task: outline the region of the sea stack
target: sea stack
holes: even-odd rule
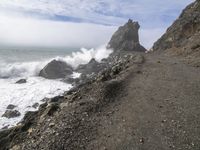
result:
[[[127,23],[123,26],[119,27],[119,29],[115,32],[107,46],[108,49],[113,49],[115,51],[137,51],[144,52],[147,50],[142,46],[140,44],[139,39],[139,35],[138,33],[140,26],[138,22],[133,22],[130,18]]]

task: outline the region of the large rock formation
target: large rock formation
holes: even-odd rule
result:
[[[48,79],[53,79],[64,78],[72,74],[73,72],[73,68],[64,62],[55,60],[54,60],[49,63],[40,71],[39,76],[41,76]]]
[[[140,27],[141,26],[137,23],[139,22],[133,22],[133,21],[129,19],[128,23],[127,23],[123,26],[119,27],[119,29],[115,32],[110,41],[107,47],[108,48],[113,49],[115,51],[139,51],[144,52],[147,50],[142,46],[140,45],[138,31]]]
[[[166,33],[154,44],[153,49],[154,50],[170,50],[171,53],[185,56],[189,56],[193,59],[198,60],[195,58],[200,58],[200,1],[198,0],[197,0],[185,8],[179,18],[173,23],[171,27],[168,28]]]
[[[88,64],[83,65],[79,65],[77,69],[75,70],[78,72],[85,74],[97,73],[106,67],[106,64],[105,63],[101,63],[97,62],[94,58],[90,60]]]

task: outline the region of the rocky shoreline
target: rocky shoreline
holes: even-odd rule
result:
[[[78,141],[80,135],[79,130],[79,124],[85,123],[89,118],[91,114],[100,112],[103,107],[107,105],[113,101],[115,97],[122,92],[121,89],[123,89],[123,80],[125,80],[125,76],[124,73],[130,68],[136,68],[135,71],[137,73],[141,73],[137,69],[144,61],[142,54],[137,54],[130,52],[125,55],[119,57],[121,58],[114,57],[118,61],[114,63],[113,67],[106,69],[102,71],[92,80],[88,80],[88,82],[78,86],[64,94],[64,96],[60,96],[50,99],[39,107],[39,110],[35,112],[28,112],[21,123],[15,127],[10,129],[2,130],[0,134],[0,144],[2,149],[8,149],[12,147],[14,149],[35,149],[34,145],[43,145],[45,149],[49,148],[56,149],[62,149],[62,147],[77,146],[80,148],[85,145],[81,144],[82,139],[80,138],[79,144],[71,143],[71,138],[69,142],[59,141],[59,145],[57,144],[52,144],[55,142],[49,140],[47,144],[36,143],[40,141],[30,141],[27,139],[31,139],[35,136],[39,136],[45,132],[45,136],[49,138],[53,135],[55,140],[56,135],[61,137],[61,133],[56,133],[53,131],[49,131],[53,128],[59,128],[63,130],[66,129],[65,131],[68,135],[62,135],[67,137],[76,132],[79,135],[74,135],[74,143]],[[91,131],[96,129],[92,129],[90,126],[86,128]],[[94,97],[90,101],[87,96]],[[64,127],[58,126],[60,121],[62,121],[61,125]],[[45,139],[45,137],[41,137],[41,141]],[[64,120],[59,117],[66,117]],[[33,146],[30,142],[35,143]],[[93,119],[92,127],[94,123],[95,123]],[[18,146],[21,142],[22,146]],[[28,143],[24,144],[26,140]],[[89,141],[90,137],[87,137]],[[65,124],[67,126],[64,128]],[[68,127],[68,129],[65,128]]]
[[[137,39],[130,37],[130,39],[127,39],[127,33],[130,34],[128,31],[134,29],[134,34],[138,34],[138,23],[132,22],[130,19],[127,24],[126,24],[118,29],[125,31],[120,31],[120,35],[113,37],[108,45],[112,45],[113,39],[121,38],[121,34],[123,35],[121,41],[125,43],[126,46],[128,42],[136,43],[137,46],[133,49],[129,49],[123,50],[118,47],[113,48],[114,52],[106,59],[99,63],[94,58],[87,64],[78,66],[75,71],[72,67],[61,61],[53,60],[48,64],[41,70],[39,75],[45,78],[52,79],[63,78],[63,81],[73,84],[74,88],[64,94],[64,96],[58,96],[51,99],[44,99],[45,103],[39,106],[38,111],[34,112],[27,112],[24,117],[22,121],[15,127],[8,129],[3,129],[0,133],[0,144],[2,149],[7,149],[11,148],[18,149],[33,149],[33,147],[29,145],[24,145],[19,148],[17,144],[22,143],[31,135],[35,136],[40,135],[42,131],[41,128],[45,129],[49,130],[56,125],[59,118],[55,114],[59,113],[59,115],[67,115],[64,117],[71,117],[66,120],[67,126],[70,125],[69,121],[71,121],[71,127],[75,128],[77,120],[79,122],[84,118],[90,113],[94,111],[97,112],[104,107],[101,105],[107,105],[116,94],[115,92],[120,92],[118,86],[121,90],[122,83],[121,79],[115,79],[120,78],[120,74],[130,68],[136,67],[144,62],[144,57],[143,57],[145,49],[143,47],[140,53],[138,47],[140,46],[138,37]],[[10,118],[16,117],[21,114],[12,110],[7,110],[3,116]],[[83,98],[85,94],[92,97],[93,93],[90,94],[88,90],[94,88],[93,92],[96,93],[93,100],[89,101]],[[79,78],[75,79],[70,78],[70,76],[74,71],[82,73]],[[16,83],[22,84],[21,81],[26,82],[23,79]],[[63,109],[68,113],[61,113]],[[66,143],[60,144],[65,147]],[[44,145],[46,149],[49,145]],[[78,114],[74,113],[78,110]],[[50,121],[54,118],[54,122]],[[55,134],[61,135],[57,133],[52,133]],[[82,115],[86,113],[86,116]],[[61,147],[57,148],[61,150]],[[53,142],[47,143],[52,144]],[[44,123],[46,127],[44,128]],[[70,134],[71,132],[66,134]]]
[[[199,127],[200,121],[199,117],[200,113],[199,109],[200,69],[195,65],[188,65],[181,60],[189,57],[197,63],[200,57],[198,44],[199,38],[199,18],[194,16],[199,16],[200,1],[197,0],[186,8],[183,12],[180,17],[154,45],[154,52],[145,54],[145,49],[140,45],[138,32],[139,28],[139,24],[130,20],[115,33],[108,44],[107,48],[112,48],[113,52],[108,58],[103,60],[100,63],[93,59],[88,64],[79,66],[76,71],[82,73],[81,78],[74,80],[66,77],[72,73],[69,66],[60,62],[56,62],[63,69],[58,71],[56,66],[56,71],[47,65],[40,73],[55,79],[55,72],[59,72],[63,79],[73,84],[74,88],[60,96],[45,100],[45,103],[39,106],[39,110],[35,112],[28,112],[22,121],[16,127],[1,130],[0,135],[0,150],[31,150],[35,149],[62,150],[91,150],[95,149],[104,150],[130,150],[128,149],[161,150],[198,150],[200,147],[200,131]],[[177,51],[181,54],[177,58]]]

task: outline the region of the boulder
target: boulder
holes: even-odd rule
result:
[[[139,51],[144,52],[147,50],[142,46],[140,45],[139,38],[138,29],[139,31],[140,25],[139,26],[138,22],[133,22],[130,18],[128,22],[123,26],[119,27],[119,29],[115,32],[110,41],[108,45],[107,46],[108,49],[113,49],[115,51]]]
[[[12,104],[9,104],[6,109],[8,109],[13,110],[16,106]]]
[[[64,78],[71,75],[73,72],[73,68],[69,65],[66,63],[62,61],[52,60],[54,61],[52,61],[49,63],[40,71],[39,76],[49,79],[55,79]]]
[[[17,81],[16,84],[23,84],[27,82],[27,80],[25,79],[21,79]]]
[[[88,74],[97,73],[106,67],[106,63],[101,63],[97,62],[93,57],[89,62],[89,63],[84,65],[80,65],[77,67],[76,72],[79,72],[83,74]]]
[[[1,116],[4,117],[8,118],[8,119],[17,117],[21,115],[21,113],[19,111],[15,110],[6,110],[6,112]]]

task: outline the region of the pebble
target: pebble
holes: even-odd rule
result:
[[[144,144],[144,138],[142,138],[139,140],[141,144]]]
[[[51,127],[55,126],[55,123],[51,123],[50,122],[49,127]]]

